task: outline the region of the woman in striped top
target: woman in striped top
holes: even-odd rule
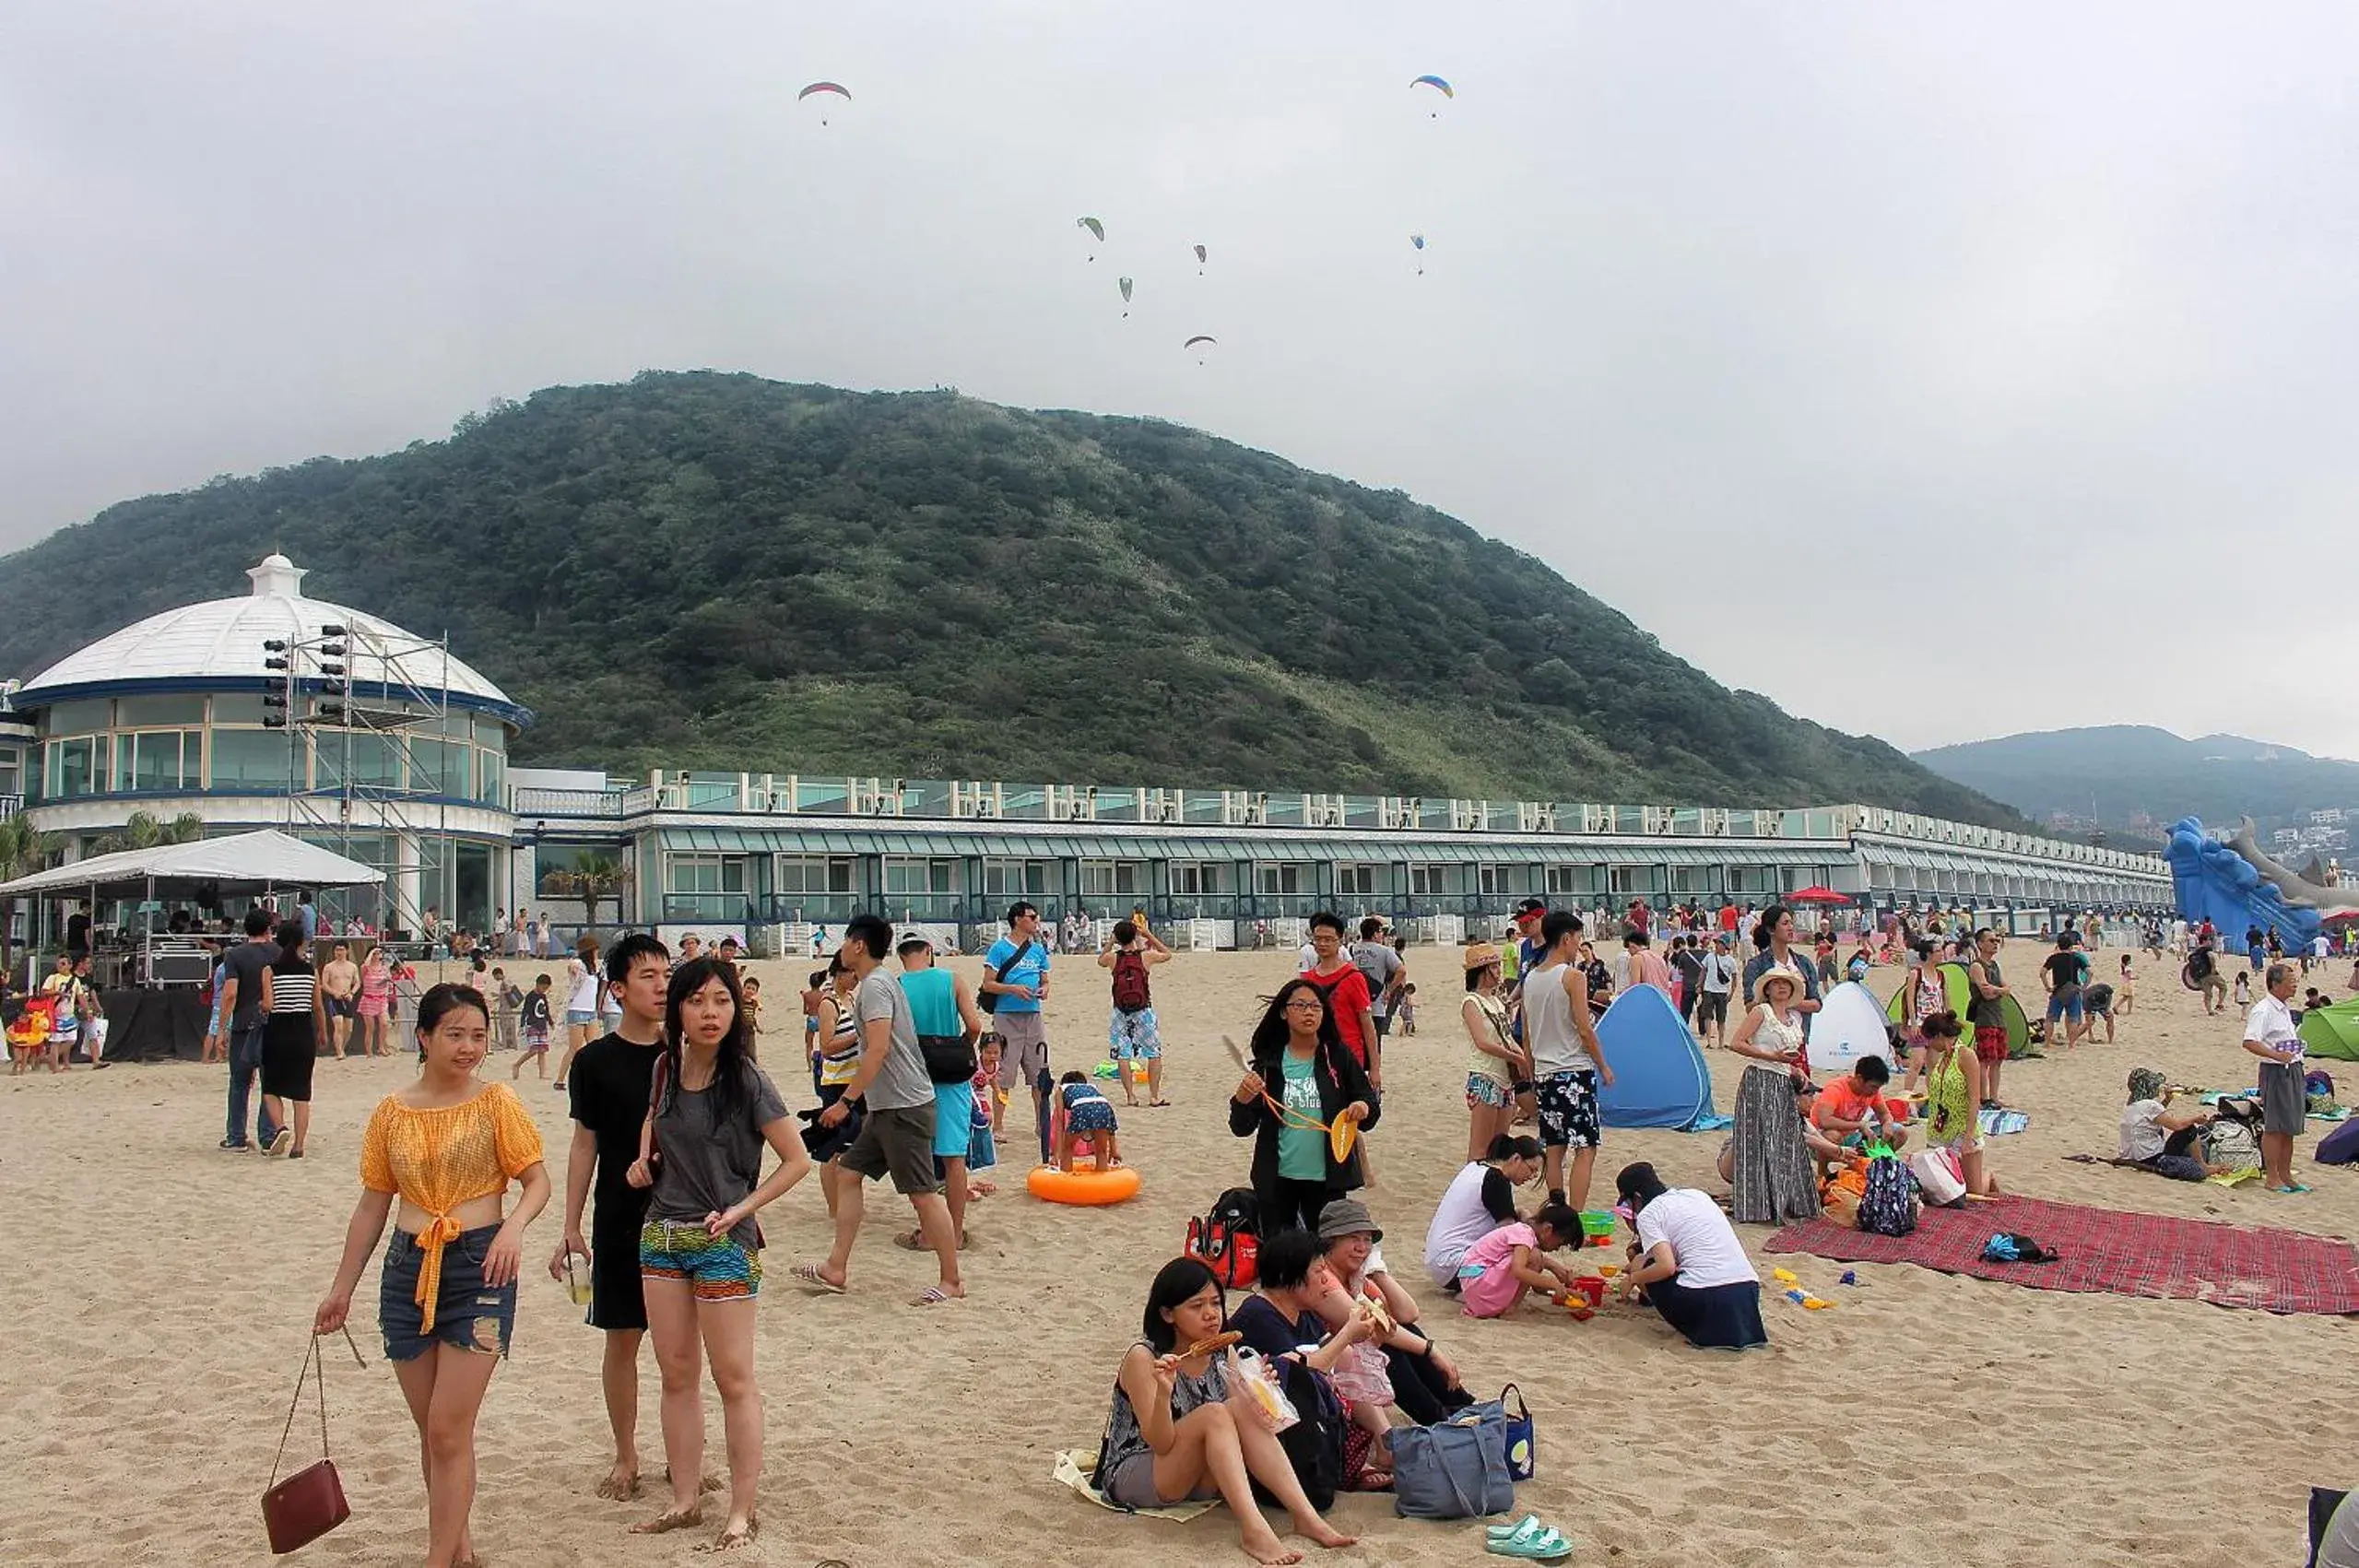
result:
[[[263,974],[263,1005],[266,1016],[261,1078],[265,1103],[279,1130],[265,1152],[303,1158],[311,1116],[312,1079],[319,1042],[327,1036],[323,1000],[313,967],[305,956],[307,938],[301,921],[287,921],[276,928],[278,954]],[[290,1122],[287,1102],[294,1103]]]

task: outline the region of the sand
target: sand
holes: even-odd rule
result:
[[[1737,1358],[1678,1349],[1649,1314],[1471,1324],[1424,1284],[1416,1262],[1433,1202],[1463,1154],[1465,1047],[1452,1008],[1455,954],[1421,949],[1410,961],[1429,999],[1420,1036],[1393,1045],[1373,1208],[1439,1337],[1482,1395],[1513,1379],[1538,1414],[1539,1474],[1518,1502],[1564,1527],[1585,1562],[1629,1564],[2251,1564],[2299,1561],[2306,1485],[2354,1482],[2351,1322],[2134,1299],[2043,1292],[1898,1267],[1859,1266],[1859,1288],[1838,1287],[1839,1265],[1782,1256],[1835,1311],[1768,1306],[1774,1350]],[[966,1303],[925,1311],[904,1304],[933,1266],[888,1244],[907,1206],[874,1187],[849,1297],[808,1298],[785,1279],[785,1264],[824,1249],[826,1224],[815,1180],[772,1209],[758,1347],[768,1412],[763,1540],[740,1561],[777,1564],[1089,1563],[1093,1568],[1242,1560],[1225,1509],[1182,1527],[1095,1511],[1049,1480],[1054,1449],[1095,1446],[1117,1357],[1135,1336],[1146,1282],[1219,1189],[1244,1180],[1249,1145],[1228,1136],[1221,1102],[1236,1078],[1218,1037],[1244,1032],[1288,957],[1185,954],[1156,975],[1174,1108],[1124,1114],[1125,1150],[1147,1177],[1141,1198],[1112,1211],[1053,1208],[1024,1196],[1020,1139],[997,1195],[973,1211]],[[221,1153],[222,1069],[176,1064],[7,1080],[6,1385],[0,1435],[17,1480],[0,1494],[0,1561],[50,1564],[233,1564],[268,1562],[257,1511],[315,1303],[331,1279],[353,1196],[361,1121],[411,1069],[400,1060],[321,1064],[311,1157],[300,1163]],[[2234,1019],[2205,1020],[2169,962],[2143,961],[2140,997],[2116,1044],[2007,1068],[2007,1097],[2033,1115],[2029,1133],[1993,1141],[1992,1165],[2010,1188],[2044,1197],[2350,1236],[2359,1225],[2359,1175],[2296,1164],[2318,1192],[2292,1198],[2066,1163],[2068,1150],[2112,1151],[2124,1074],[2136,1064],[2213,1086],[2251,1081]],[[632,1539],[623,1529],[653,1508],[593,1499],[607,1454],[596,1334],[539,1274],[523,1290],[513,1359],[496,1376],[479,1423],[475,1540],[496,1566],[686,1564],[697,1538]],[[425,1536],[415,1435],[375,1336],[373,1263],[355,1300],[365,1373],[333,1341],[327,1361],[334,1446],[356,1515],[305,1562],[415,1563]],[[1481,1558],[1479,1527],[1398,1520],[1387,1496],[1349,1496],[1333,1517],[1364,1542],[1319,1562],[1441,1565]],[[1104,984],[1086,961],[1062,961],[1048,1015],[1060,1067],[1103,1056]],[[1646,1157],[1672,1180],[1705,1184],[1716,1137],[1612,1133],[1600,1169]],[[763,963],[783,1090],[809,1102],[794,1055],[794,968]],[[526,1078],[562,1194],[563,1097]],[[643,1385],[643,1454],[651,1473],[661,1466],[651,1356]],[[560,1231],[556,1201],[529,1234],[528,1258],[545,1260]],[[1710,1052],[1719,1104],[1732,1104],[1737,1059]],[[2038,949],[2014,943],[2010,973],[2034,988]],[[317,1421],[306,1407],[289,1456],[312,1458]],[[1764,1228],[1740,1228],[1765,1274]],[[708,1394],[709,1443],[719,1466],[718,1402]]]

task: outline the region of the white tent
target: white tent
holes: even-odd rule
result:
[[[264,888],[318,889],[382,883],[383,872],[274,829],[230,836],[118,852],[80,860],[0,884],[0,897],[112,890],[127,897],[154,884],[213,884],[237,890]]]

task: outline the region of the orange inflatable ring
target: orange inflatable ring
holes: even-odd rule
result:
[[[1141,1184],[1138,1169],[1125,1166],[1101,1172],[1091,1168],[1079,1168],[1068,1173],[1045,1165],[1034,1168],[1027,1177],[1027,1189],[1033,1197],[1046,1201],[1079,1206],[1103,1206],[1122,1202],[1137,1195]]]

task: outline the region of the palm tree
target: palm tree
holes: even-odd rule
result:
[[[50,836],[35,831],[27,818],[20,814],[0,821],[0,881],[11,880],[44,868],[56,855],[57,845]],[[9,935],[19,900],[12,898],[0,904],[0,972],[5,972],[9,961]]]
[[[567,888],[584,901],[586,923],[595,927],[597,901],[604,897],[614,896],[617,904],[617,925],[622,921],[622,890],[633,881],[632,870],[627,860],[602,855],[589,854],[579,856],[571,871],[565,874]]]
[[[183,813],[166,824],[147,811],[135,811],[128,816],[123,828],[96,840],[93,853],[101,854],[195,842],[205,837],[205,821],[195,813]]]

